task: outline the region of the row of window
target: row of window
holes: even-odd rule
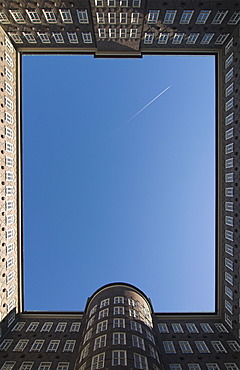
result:
[[[192,347],[188,341],[179,341],[179,346],[183,354],[184,353],[193,353]],[[208,347],[204,341],[196,341],[194,342],[199,353],[210,353],[210,351]],[[176,350],[173,342],[171,341],[163,341],[163,345],[165,352],[165,353],[169,354],[172,353],[176,353]],[[217,353],[227,353],[226,349],[221,342],[222,341],[211,341],[211,344],[214,349]],[[240,346],[238,342],[234,341],[227,341],[228,346],[230,347],[232,351],[236,352],[240,352]]]
[[[116,328],[120,328],[124,329],[125,327],[125,319],[120,318],[117,318],[113,319],[112,327],[115,329]],[[143,332],[142,325],[139,323],[135,321],[130,321],[130,326],[131,330],[136,331],[137,331],[142,334]],[[93,328],[92,328],[88,330],[84,337],[84,339],[83,344],[92,337],[93,333]],[[153,335],[149,330],[145,330],[145,334],[147,338],[155,344],[155,340]],[[101,324],[97,326],[97,331],[98,329],[98,328],[107,327],[108,323],[106,323],[105,321],[98,324]],[[98,330],[101,331],[103,330]],[[103,324],[104,322],[104,326]]]
[[[230,128],[226,127],[234,122],[234,112],[229,113],[234,107],[234,98],[231,96],[234,90],[234,84],[232,80],[234,76],[234,67],[232,67],[234,59],[234,54],[232,50],[233,46],[233,38],[231,38],[225,47],[225,53],[226,57],[224,66],[226,70],[225,77],[226,88],[225,89],[225,96],[229,98],[225,105],[225,110],[226,114],[225,121],[226,129],[225,134],[225,138],[227,142],[225,147],[225,154],[227,155],[233,153],[234,147],[234,143],[228,141],[233,139],[234,135],[234,128]],[[232,230],[226,229],[225,234],[226,243],[225,246],[225,256],[224,262],[226,270],[225,273],[225,279],[226,283],[224,287],[225,296],[226,296],[224,303],[225,310],[225,323],[232,329],[232,322],[233,306],[231,301],[233,300],[233,292],[232,287],[234,283],[233,270],[234,272],[234,263],[229,256],[233,256],[233,247],[229,243],[234,240],[234,234]],[[225,209],[228,212],[225,216],[225,223],[226,227],[234,227],[234,221],[233,214],[234,206],[233,202],[226,201],[225,204]],[[225,173],[225,193],[226,197],[233,197],[233,187],[229,187],[229,184],[234,182],[234,172],[233,171]],[[225,160],[225,168],[228,170],[233,169],[234,161],[233,156]]]
[[[207,370],[223,370],[222,367],[220,368],[217,363],[205,363]],[[224,363],[225,369],[228,370],[239,370],[238,366],[234,363]],[[201,370],[201,366],[200,365],[195,363],[196,364],[188,364],[188,369],[191,370]],[[169,366],[170,370],[182,370],[182,368],[181,364],[170,364]]]
[[[32,344],[29,350],[29,352],[40,352],[42,348],[45,341],[45,340],[40,339],[36,339]],[[20,339],[17,343],[13,349],[13,351],[19,352],[23,351],[26,347],[28,345],[29,341],[28,339]],[[51,340],[48,345],[46,349],[46,352],[55,352],[57,351],[60,344],[60,340]],[[66,340],[63,347],[63,352],[73,352],[75,346],[76,340]],[[13,342],[13,339],[5,339],[0,345],[0,351],[7,351]]]
[[[144,44],[153,44],[155,38],[158,38],[157,42],[159,43],[157,44],[166,44],[170,39],[172,42],[172,44],[181,44],[183,40],[186,40],[186,44],[195,44],[200,34],[198,33],[190,33],[187,37],[185,33],[176,33],[172,36],[170,38],[170,34],[169,32],[165,32],[163,33],[158,34],[160,35],[155,35],[155,33],[145,33],[144,38]],[[202,38],[200,42],[200,44],[204,45],[205,44],[209,44],[212,40],[215,34],[216,33],[205,33]],[[228,37],[229,33],[225,34],[225,33],[217,36],[216,41],[215,39],[214,44],[219,45],[224,43]]]
[[[189,333],[199,333],[199,329],[197,327],[195,323],[186,323],[185,325]],[[184,333],[184,330],[181,323],[172,323],[171,326],[174,333]],[[214,331],[211,325],[207,323],[200,323],[201,330],[205,333],[213,333]],[[158,328],[161,334],[162,333],[169,333],[169,329],[166,323],[158,323]],[[225,326],[221,323],[216,323],[212,324],[214,325],[218,332],[225,333],[223,332],[228,333],[228,331]]]
[[[49,34],[45,32],[37,32],[37,34],[41,42],[46,44],[51,43],[51,40]],[[65,43],[65,40],[62,33],[60,32],[52,32],[52,36],[55,42],[59,44],[61,44]],[[22,32],[22,33],[25,38],[29,43],[33,44],[37,43],[37,40],[32,32]],[[67,32],[68,41],[73,44],[75,44],[79,43],[79,41],[78,36],[76,32]],[[19,44],[23,42],[22,38],[18,32],[8,32],[9,36],[11,37],[14,42]],[[91,32],[82,32],[81,35],[83,43],[92,43],[92,36]]]
[[[122,332],[114,332],[111,337],[111,341],[113,345],[125,345],[127,344],[126,339],[126,333]],[[132,346],[135,347],[139,348],[145,352],[146,348],[144,339],[138,336],[132,334],[131,338]],[[96,338],[94,342],[94,347],[93,349],[94,351],[101,348],[105,347],[107,344],[107,336],[106,334]],[[159,361],[159,358],[158,353],[154,347],[152,345],[148,344],[148,348],[149,350],[150,356]],[[90,352],[90,344],[89,342],[84,348],[81,353],[80,360],[81,362]]]
[[[18,368],[18,370],[29,370],[33,369],[40,370],[47,370],[51,369],[52,362],[41,362],[39,366],[37,367],[33,366],[36,365],[34,362],[30,361],[24,361]],[[6,361],[1,368],[1,370],[10,370],[14,368],[16,363],[15,361]],[[70,363],[68,362],[59,362],[57,365],[56,370],[68,370]]]
[[[52,331],[53,323],[53,322],[45,322],[42,326],[40,330],[40,332],[49,332],[51,329]],[[39,326],[40,323],[38,322],[31,322],[26,329],[26,332],[31,332],[36,331]],[[67,324],[66,322],[59,322],[56,327],[55,330],[55,332],[63,332],[66,330]],[[70,327],[69,331],[72,332],[79,332],[81,323],[79,322],[73,322]],[[26,323],[27,322],[19,322],[15,324],[15,325],[12,329],[12,331],[21,331],[24,327]]]

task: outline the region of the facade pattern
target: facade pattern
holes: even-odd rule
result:
[[[1,142],[1,239],[0,312],[1,316],[0,369],[77,370],[119,367],[136,369],[240,370],[240,333],[240,312],[239,203],[239,120],[240,108],[239,104],[240,18],[240,2],[235,0],[133,0],[25,1],[12,1],[2,0],[0,4],[0,98]],[[84,312],[74,313],[27,312],[23,311],[22,282],[21,162],[21,84],[21,56],[25,53],[90,53],[97,57],[140,57],[145,54],[184,53],[215,54],[217,67],[216,86],[217,189],[216,266],[216,312],[207,314],[170,314],[154,313],[149,299],[139,289],[124,283],[110,284],[98,290],[88,300]]]

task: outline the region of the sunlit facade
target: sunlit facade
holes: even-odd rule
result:
[[[109,368],[117,366],[128,368],[180,370],[216,369],[239,370],[240,307],[239,278],[240,269],[239,246],[239,120],[240,108],[239,104],[240,18],[240,2],[235,0],[188,0],[184,1],[176,0],[130,0],[28,1],[11,1],[3,0],[0,4],[0,87],[1,153],[1,271],[0,280],[1,350],[0,369],[56,369],[60,370]],[[150,301],[139,289],[127,284],[111,284],[100,289],[88,301],[84,312],[73,313],[35,312],[24,312],[22,273],[23,245],[22,241],[21,118],[21,56],[28,53],[61,53],[92,54],[98,57],[139,57],[143,55],[176,53],[201,54],[214,54],[216,58],[216,131],[217,145],[216,274],[216,311],[212,313],[165,314],[153,312]],[[96,312],[90,316],[93,301]],[[109,303],[101,307],[102,301]]]

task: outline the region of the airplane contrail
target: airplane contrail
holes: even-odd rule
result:
[[[154,98],[142,108],[137,112],[129,119],[114,132],[116,132],[123,128],[123,127],[131,121],[144,110],[157,99],[168,90],[171,86],[171,85],[169,86],[158,94],[155,98]]]

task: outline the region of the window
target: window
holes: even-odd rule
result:
[[[8,239],[12,239],[10,238],[14,237],[14,230],[12,229],[8,230],[6,232],[6,238]]]
[[[79,23],[84,24],[82,23],[87,24],[89,23],[89,22],[87,10],[77,10],[77,12]]]
[[[211,341],[211,343],[214,349],[217,353],[227,353],[226,349],[224,347],[220,341]]]
[[[54,32],[53,35],[54,39],[56,43],[64,43],[64,41],[63,37],[61,33],[58,33]]]
[[[13,280],[15,275],[15,273],[13,272],[9,272],[11,273],[7,274],[6,278],[6,282],[7,284]]]
[[[98,319],[100,319],[108,316],[109,312],[109,311],[108,307],[107,309],[102,310],[99,312]]]
[[[108,6],[111,7],[116,7],[116,0],[108,0]]]
[[[142,333],[142,327],[140,323],[134,321],[130,321],[130,324],[131,330],[137,331],[141,333]]]
[[[198,364],[188,364],[188,366],[189,370],[201,370],[200,365]]]
[[[114,297],[114,304],[124,304],[124,297]]]
[[[71,13],[71,11],[67,9],[68,10],[59,9],[60,14],[63,22],[66,23],[73,23]],[[77,15],[79,11],[77,9]]]
[[[126,351],[112,351],[112,366],[116,366],[120,365],[125,366],[127,365],[127,356]]]
[[[225,258],[225,266],[231,270],[233,271],[233,261],[228,258]]]
[[[10,243],[12,244],[8,244],[6,247],[6,251],[7,255],[14,251],[14,243]],[[12,217],[14,216],[9,216]]]
[[[14,327],[13,327],[11,331],[21,331],[23,328],[25,324],[25,322],[19,322],[17,323],[16,323]]]
[[[9,370],[13,369],[14,366],[16,362],[14,361],[6,361],[1,368],[1,370]]]
[[[215,326],[219,332],[224,333],[228,333],[228,331],[226,327],[221,323],[215,323]]]
[[[13,60],[10,55],[6,52],[5,51],[4,55],[6,63],[11,67],[13,67]]]
[[[10,124],[13,124],[14,120],[13,121],[13,117],[10,113],[6,112],[4,114],[4,120]]]
[[[229,216],[226,216],[225,219],[225,224],[229,226],[233,226],[233,217]]]
[[[226,363],[224,364],[227,370],[239,370],[238,366],[234,363]]]
[[[95,13],[97,14],[97,23],[100,24],[104,24],[105,22],[105,16],[103,12],[99,12]]]
[[[172,24],[174,21],[177,11],[175,10],[167,10],[165,14],[164,20],[163,23],[168,24]]]
[[[139,20],[139,13],[132,13],[131,16],[131,23],[134,24],[138,24]]]
[[[227,15],[228,11],[218,11],[213,19],[212,24],[221,24],[226,15]]]
[[[94,345],[94,350],[98,349],[102,347],[106,346],[106,337],[108,336],[104,335],[99,337],[98,336],[95,340]]]
[[[7,289],[7,294],[6,292],[7,300],[14,292],[15,288],[16,287],[12,286],[11,287]]]
[[[84,359],[87,355],[88,357],[89,352],[90,344],[87,344],[83,349],[81,353],[80,360],[81,363],[82,359]]]
[[[180,24],[189,24],[190,21],[194,12],[193,10],[185,10],[185,12],[184,10],[180,20]]]
[[[14,176],[13,172],[7,171],[6,172],[6,181],[13,181],[14,177]],[[6,208],[8,209],[12,209],[12,202],[6,202]],[[9,162],[11,163],[10,160]]]
[[[235,352],[240,352],[240,344],[235,341],[227,341],[228,344],[231,349]]]
[[[79,332],[81,323],[75,322],[77,323],[72,323],[70,328],[70,332]]]
[[[144,38],[144,44],[152,44],[154,40],[154,33],[145,33]]]
[[[231,53],[227,59],[225,61],[225,68],[227,68],[232,64],[233,60],[233,53]]]
[[[226,272],[225,273],[225,279],[229,284],[233,285],[233,276],[230,274]]]
[[[37,11],[33,10],[35,11],[26,10],[27,13],[29,18],[32,23],[41,23],[41,20],[39,15]]]
[[[155,344],[155,339],[152,333],[148,330],[146,330],[146,334],[147,338]]]
[[[7,226],[13,224],[14,222],[14,216],[12,215],[7,215],[6,218],[6,224]],[[13,250],[13,248],[14,244],[12,243],[10,244],[9,244],[6,253],[7,251],[7,254],[11,253]]]
[[[159,359],[158,352],[153,348],[155,347],[153,347],[150,345],[149,344],[150,356],[152,357],[158,361],[159,361]]]
[[[38,36],[43,44],[49,44],[51,42],[47,33],[45,32],[37,32]]]
[[[26,39],[29,43],[35,43],[37,42],[33,34],[29,32],[23,32],[23,34]]]
[[[24,350],[26,346],[29,341],[30,340],[22,339],[21,340],[20,339],[14,348],[13,351],[17,351],[20,352]]]
[[[13,153],[13,144],[8,142],[5,143],[5,148],[7,152]]]
[[[204,341],[195,341],[196,346],[199,352],[202,353],[208,353],[210,352],[207,346]]]
[[[225,90],[225,95],[226,97],[230,96],[233,92],[233,91],[234,86],[232,82]]]
[[[220,370],[219,366],[215,363],[207,363],[206,366],[208,370]]]
[[[225,307],[232,315],[233,311],[233,308],[231,303],[227,300],[225,300]]]
[[[45,322],[40,331],[43,332],[49,332],[51,330],[53,323],[51,322]]]
[[[8,94],[12,96],[13,94],[13,89],[11,85],[5,81],[4,86],[5,86],[5,90]]]
[[[120,0],[120,7],[128,7],[128,0]]]
[[[124,307],[120,307],[122,306],[118,307],[114,307],[113,314],[115,315],[119,315],[117,314],[121,315],[124,315]]]
[[[139,319],[139,314],[136,310],[132,309],[129,309],[129,316],[133,317],[137,319]]]
[[[239,22],[240,18],[240,13],[239,11],[235,11],[228,22],[228,24],[233,25],[237,24]]]
[[[67,35],[70,43],[78,43],[78,38],[76,32],[67,32]]]
[[[198,330],[195,324],[193,323],[186,323],[186,326],[189,332],[192,333],[198,333]]]
[[[13,81],[13,75],[11,71],[5,66],[4,69],[5,76],[11,81]]]
[[[132,3],[132,7],[140,7],[141,5],[141,0],[133,0]]]
[[[98,29],[99,37],[102,38],[106,38],[106,30],[101,28],[102,29]]]
[[[182,42],[184,35],[184,33],[175,33],[174,36],[172,43],[175,44],[180,44]]]
[[[30,362],[26,361],[28,362],[23,362],[19,370],[31,370],[34,363],[35,362]]]
[[[233,152],[233,143],[229,143],[231,144],[226,145],[225,150],[225,154],[229,154]],[[233,188],[228,188],[231,189]],[[230,196],[232,195],[227,195]]]
[[[137,38],[138,37],[138,33],[137,29],[130,29],[130,38]]]
[[[232,212],[233,212],[233,202],[225,202],[225,210]]]
[[[48,345],[47,350],[46,348],[46,352],[56,352],[58,348],[60,341],[61,340],[51,340]]]
[[[103,7],[103,0],[95,0],[95,3],[96,7]]]
[[[10,32],[8,32],[9,35],[15,43],[23,43],[22,39],[21,38],[18,33]]]
[[[38,370],[49,370],[51,366],[52,363],[50,362],[41,362],[38,368]]]
[[[15,22],[20,23],[25,23],[25,20],[21,12],[17,10],[9,10],[9,11],[11,14]]]
[[[13,110],[13,104],[12,100],[7,97],[5,97],[5,106],[11,110]]]
[[[97,355],[92,358],[91,369],[92,370],[104,368],[105,354],[106,353],[102,353]]]
[[[132,335],[132,345],[136,347],[141,348],[143,350],[145,350],[145,346],[144,341],[142,338],[134,335]]]
[[[47,22],[50,23],[55,23],[57,22],[55,14],[52,10],[43,10],[45,9],[42,10],[43,12]]]
[[[234,98],[232,98],[228,100],[225,105],[225,110],[227,111],[232,108],[233,108],[233,103],[234,105],[233,101],[234,103]]]
[[[87,329],[92,325],[95,319],[95,315],[93,316],[89,319],[89,320],[87,324]]]
[[[123,24],[127,24],[127,13],[120,13],[120,23]]]
[[[233,68],[231,68],[227,74],[226,72],[225,79],[225,83],[229,82],[233,77]]]
[[[187,39],[186,44],[195,44],[199,36],[199,33],[190,33]]]
[[[148,19],[148,23],[152,24],[157,23],[159,15],[159,10],[149,10]]]
[[[110,28],[109,31],[109,37],[112,38],[116,38],[116,29],[114,28],[115,29]]]
[[[102,331],[107,330],[108,322],[108,320],[104,320],[106,321],[103,321],[97,324],[96,334],[97,333],[98,333]]]
[[[125,328],[125,319],[117,318],[115,319],[113,319],[113,328]]]
[[[225,321],[232,329],[233,325],[232,327],[232,322],[231,317],[227,314],[225,312]]]
[[[95,313],[97,309],[97,305],[96,305],[90,310],[89,317],[90,317]]]
[[[229,245],[230,244],[225,244],[225,252],[231,255],[232,257],[233,255],[233,246]],[[228,193],[229,193],[229,189],[234,189],[232,188],[226,188],[228,189]]]
[[[7,259],[6,264],[6,269],[8,269],[14,265],[14,257],[10,257],[12,258]]]
[[[196,24],[205,24],[211,12],[212,11],[206,10],[202,10],[199,14],[197,19]]]
[[[226,40],[229,35],[230,34],[220,34],[217,38],[215,42],[215,44],[223,44]]]
[[[13,340],[11,339],[5,339],[0,345],[0,351],[7,351],[11,344],[12,344]]]
[[[169,367],[170,365],[170,370],[182,370],[182,366],[179,364],[170,364]]]
[[[14,187],[12,186],[6,186],[6,194],[7,196],[15,194],[14,193]]]
[[[1,11],[0,14],[0,21],[3,25],[4,24],[10,23],[5,13]]]
[[[160,33],[159,35],[158,44],[166,44],[168,41],[169,37],[169,33]]]
[[[188,341],[180,341],[179,344],[182,352],[185,353],[191,353],[193,352],[191,347]]]
[[[214,35],[214,33],[205,33],[205,34],[202,39],[200,43],[203,44],[209,44],[211,41]]]
[[[56,328],[55,331],[56,332],[64,332],[66,328],[67,324],[68,323],[63,322],[59,322],[61,323],[58,323]]]
[[[56,370],[68,370],[69,366],[69,362],[60,362],[60,364],[59,362]]]
[[[181,324],[177,323],[173,323],[175,324],[172,324],[173,331],[176,333],[183,333],[183,330]]]
[[[82,38],[84,43],[92,43],[92,37],[91,32],[85,32],[87,33],[82,32]]]
[[[63,352],[73,352],[75,346],[76,340],[66,340],[63,350]]]
[[[7,305],[7,311],[8,313],[14,308],[15,304],[15,300],[14,299],[10,301]]]
[[[158,328],[161,334],[162,333],[168,333],[169,331],[167,325],[164,323],[158,323]]]
[[[44,341],[45,340],[35,340],[32,345],[30,349],[30,353],[32,351],[36,352],[40,352],[41,349],[43,345]]]
[[[39,324],[39,322],[31,322],[29,326],[27,327],[26,331],[32,331],[30,332],[35,331],[36,331],[37,328]]]
[[[147,358],[146,357],[136,353],[134,353],[134,364],[135,368],[142,369],[143,369],[147,370],[148,368]]]
[[[108,14],[108,22],[111,24],[115,24],[116,22],[116,13],[111,13],[113,12],[109,13]]]
[[[117,344],[125,345],[126,343],[126,334],[124,333],[113,333],[113,342],[112,340],[113,345],[119,345]]]
[[[227,130],[225,134],[225,139],[227,140],[232,138],[233,137],[233,133],[234,131],[232,127],[231,129]]]
[[[174,345],[172,341],[163,341],[163,345],[164,347],[165,353],[176,353],[176,351]]]

